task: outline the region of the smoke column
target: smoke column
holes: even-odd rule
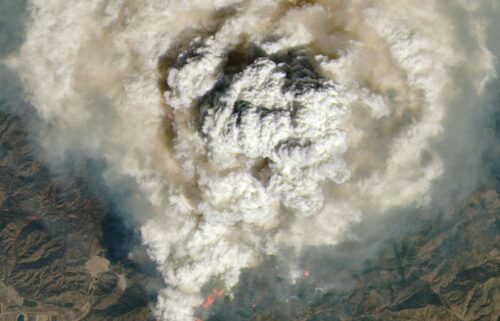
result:
[[[168,285],[159,295],[156,312],[162,320],[175,321],[195,320],[195,311],[204,304],[202,286],[217,279],[229,294],[243,268],[255,266],[267,255],[275,254],[285,247],[299,251],[305,246],[334,245],[349,234],[349,226],[369,215],[374,217],[395,209],[430,204],[433,186],[447,171],[444,153],[436,146],[447,135],[446,121],[452,118],[466,119],[472,114],[481,112],[476,104],[488,80],[495,76],[494,55],[488,48],[486,36],[490,24],[483,12],[500,12],[495,1],[386,0],[250,1],[224,0],[151,0],[143,1],[123,0],[105,1],[31,0],[26,39],[19,52],[4,61],[19,72],[32,103],[47,124],[39,134],[50,159],[57,164],[73,149],[107,161],[106,180],[112,187],[129,180],[139,187],[127,201],[150,254]],[[475,137],[461,145],[467,158]]]

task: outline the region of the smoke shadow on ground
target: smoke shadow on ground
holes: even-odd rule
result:
[[[108,166],[104,160],[91,159],[78,150],[68,150],[63,157],[64,161],[51,169],[66,182],[71,182],[88,186],[88,193],[97,196],[104,205],[103,219],[100,223],[102,231],[102,237],[101,244],[106,251],[105,256],[114,264],[128,258],[130,253],[137,247],[141,246],[142,240],[136,224],[131,219],[132,215],[128,213],[123,204],[127,198],[128,190],[122,189],[110,189],[104,178],[104,176]]]
[[[115,209],[110,209],[105,215],[105,216],[101,223],[101,227],[103,232],[102,246],[106,249],[106,255],[112,264],[115,264],[119,261],[126,259],[134,246],[140,244],[140,239],[135,231],[131,227],[126,224],[121,216],[117,214]]]
[[[72,150],[66,152],[61,163],[57,163],[56,167],[52,164],[51,171],[63,184],[78,185],[85,190],[85,194],[97,199],[102,208],[102,217],[99,223],[100,229],[100,244],[104,250],[103,256],[110,261],[114,268],[127,271],[127,277],[134,280],[131,285],[134,290],[130,293],[126,292],[122,300],[126,303],[117,307],[115,313],[121,313],[146,304],[155,306],[159,290],[166,286],[156,264],[148,256],[141,237],[140,232],[137,228],[138,224],[134,220],[126,201],[130,196],[133,188],[131,183],[124,184],[121,188],[110,188],[104,176],[108,168],[105,161],[88,157],[80,151]],[[127,302],[129,295],[134,301],[136,297],[135,290],[145,292],[142,302]]]

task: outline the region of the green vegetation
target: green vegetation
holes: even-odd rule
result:
[[[35,301],[33,301],[25,299],[23,303],[24,306],[29,307],[37,307],[37,302]]]
[[[63,307],[66,308],[70,309],[74,307],[74,304],[72,303],[65,303],[64,302]]]

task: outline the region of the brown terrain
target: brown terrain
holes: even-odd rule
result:
[[[361,271],[355,274],[353,288],[346,292],[332,291],[307,308],[307,313],[295,320],[352,320],[375,321],[401,320],[452,321],[467,320],[500,321],[500,200],[496,191],[487,190],[478,193],[472,197],[468,205],[446,221],[436,220],[431,224],[427,224],[403,239],[389,242],[378,259],[366,262]]]
[[[86,320],[147,320],[150,314],[148,295],[145,289],[147,283],[136,264],[124,258],[111,258],[113,265],[106,256],[110,253],[103,245],[105,238],[102,233],[106,226],[116,223],[108,218],[110,210],[100,197],[91,191],[81,178],[65,179],[51,173],[37,157],[35,145],[28,140],[26,130],[20,118],[7,113],[0,113],[0,321],[21,320],[55,321]]]
[[[361,245],[350,241],[324,253],[309,254],[310,258],[303,261],[310,263],[310,268],[303,278],[293,285],[287,285],[274,262],[243,274],[242,279],[236,289],[234,298],[214,308],[210,321],[235,321],[239,320],[266,321],[389,321],[403,320],[418,321],[500,321],[500,199],[495,189],[486,189],[475,194],[462,209],[457,210],[451,215],[416,224],[418,228],[406,233],[404,237],[385,240],[377,248],[376,254],[364,259],[358,253],[363,250]]]

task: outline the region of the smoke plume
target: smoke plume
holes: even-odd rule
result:
[[[297,251],[309,246],[335,245],[351,233],[350,226],[366,217],[377,217],[396,209],[423,206],[433,201],[433,187],[452,173],[475,170],[477,134],[466,134],[471,115],[484,113],[480,100],[488,80],[495,76],[495,56],[487,40],[493,21],[484,13],[500,12],[496,1],[384,0],[319,0],[315,1],[241,0],[190,0],[106,1],[30,0],[30,18],[23,47],[4,61],[19,72],[31,101],[46,123],[39,135],[50,159],[57,165],[71,149],[108,162],[105,179],[111,187],[122,188],[123,182],[133,181],[134,191],[125,202],[139,227],[146,247],[168,286],[160,291],[156,311],[161,320],[177,321],[196,320],[196,311],[206,303],[201,291],[208,282],[217,282],[230,296],[242,269],[258,265],[266,257],[285,249]],[[451,166],[448,155],[462,155]],[[215,289],[212,300],[223,293]],[[456,133],[465,140],[456,143]]]

